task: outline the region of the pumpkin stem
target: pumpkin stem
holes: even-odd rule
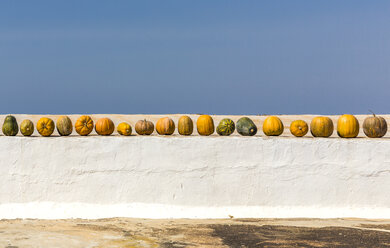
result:
[[[372,113],[374,117],[376,117],[375,113],[372,111],[370,110],[368,111]]]

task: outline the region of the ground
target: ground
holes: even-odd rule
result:
[[[333,247],[338,248],[355,247],[390,247],[390,220],[336,219],[244,219],[212,220],[160,220],[142,219],[114,218],[112,219],[88,220],[77,219],[67,220],[36,220],[24,219],[0,221],[0,247],[12,248],[37,247],[41,248],[52,247],[82,248],[93,247],[119,247],[123,248],[140,247],[159,247],[168,248],[191,247],[312,247]]]

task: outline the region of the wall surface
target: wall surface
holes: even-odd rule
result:
[[[242,137],[237,135],[230,137],[212,136],[208,137],[194,136],[186,137],[175,135],[168,137],[156,136],[105,137],[93,135],[86,137],[75,136],[65,137],[0,137],[0,218],[92,218],[115,217],[170,218],[213,218],[246,217],[343,217],[390,218],[390,138],[377,139],[359,138],[354,139],[322,138],[266,137],[260,132],[256,137]],[[20,121],[25,116],[16,116]]]

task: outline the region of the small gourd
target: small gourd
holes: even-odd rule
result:
[[[296,137],[302,137],[306,135],[308,131],[308,125],[305,121],[301,120],[294,120],[290,125],[290,132]]]
[[[50,136],[54,131],[55,127],[55,124],[53,120],[49,118],[45,117],[44,117],[40,119],[39,119],[37,123],[37,129],[40,135],[46,137]]]
[[[282,122],[278,117],[274,116],[269,116],[271,117],[266,118],[264,122],[263,123],[263,131],[265,135],[270,136],[278,136],[282,134],[284,130],[284,126]]]
[[[132,132],[132,128],[131,127],[128,123],[124,122],[120,123],[117,127],[117,132],[121,135],[126,136],[130,136]]]
[[[31,136],[33,134],[34,130],[34,125],[32,121],[27,119],[25,119],[25,121],[24,119],[20,125],[20,130],[22,134],[22,135],[27,136]]]
[[[232,120],[228,118],[223,118],[225,119],[222,119],[216,129],[217,133],[222,136],[228,136],[232,134],[235,130],[235,124]]]

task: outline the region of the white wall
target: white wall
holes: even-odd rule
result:
[[[0,218],[69,218],[73,217],[88,218],[113,217],[176,218],[182,217],[195,218],[224,218],[230,215],[237,217],[349,217],[390,218],[390,139],[293,138],[287,137],[201,137],[197,136],[187,137],[178,136],[168,137],[155,136],[145,137],[140,136],[122,137],[118,136],[104,137],[95,136],[87,137],[2,137],[0,143]]]

